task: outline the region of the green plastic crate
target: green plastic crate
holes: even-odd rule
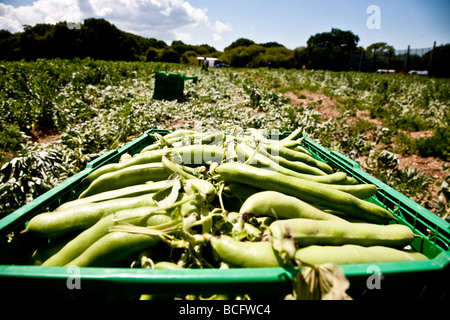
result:
[[[1,289],[13,296],[23,297],[25,287],[28,296],[55,298],[129,298],[137,297],[142,293],[166,295],[203,294],[252,294],[275,298],[291,292],[293,279],[298,271],[292,268],[214,269],[156,270],[120,268],[79,268],[76,275],[81,285],[80,290],[68,288],[68,281],[74,274],[72,269],[63,267],[45,267],[20,264],[24,254],[30,254],[36,246],[38,239],[25,235],[11,242],[6,241],[9,234],[20,232],[31,217],[41,212],[54,209],[62,203],[76,198],[87,186],[83,179],[93,170],[105,164],[117,162],[124,153],[135,154],[154,141],[153,133],[166,134],[169,130],[149,130],[140,137],[120,149],[112,151],[88,164],[85,170],[4,218],[0,222],[0,279]],[[304,141],[304,146],[317,158],[348,173],[362,183],[374,183],[381,189],[371,200],[390,209],[398,218],[400,222],[408,225],[423,237],[415,239],[412,245],[414,249],[425,254],[430,260],[419,261],[376,263],[376,270],[382,274],[381,289],[368,289],[368,282],[373,276],[373,264],[342,265],[341,267],[351,284],[348,293],[355,299],[383,299],[403,297],[448,298],[448,289],[450,252],[450,227],[448,223],[372,177],[360,169],[359,165],[338,153],[329,151],[307,137]],[[290,133],[270,136],[275,139],[281,139]]]
[[[165,72],[155,71],[155,81],[153,99],[162,100],[175,100],[183,97],[184,93],[184,82],[191,79],[195,82],[197,81],[197,77],[188,77],[184,75],[180,74]]]

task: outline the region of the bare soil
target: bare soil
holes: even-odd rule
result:
[[[186,124],[187,120],[183,119],[179,119],[174,122],[165,123],[165,125],[167,125],[171,127],[173,127],[182,126]]]
[[[31,137],[32,141],[42,144],[49,143],[58,139],[61,137],[61,133],[55,128],[49,128],[51,129],[39,130],[34,129],[30,131],[32,135]]]
[[[339,103],[335,100],[323,94],[313,92],[306,90],[302,90],[297,94],[292,92],[288,92],[283,95],[290,99],[292,104],[305,106],[309,105],[313,103],[316,104],[316,110],[321,113],[320,119],[324,121],[331,118],[335,118],[339,115],[339,111],[336,108]]]

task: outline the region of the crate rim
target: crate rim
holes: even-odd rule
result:
[[[139,285],[145,286],[149,285],[154,292],[166,292],[168,287],[174,291],[169,294],[187,294],[204,293],[205,287],[216,293],[221,293],[219,285],[224,284],[228,286],[223,289],[228,292],[230,286],[236,289],[243,285],[256,284],[264,284],[269,293],[288,290],[292,280],[301,268],[285,267],[255,268],[201,269],[183,269],[177,270],[129,268],[116,268],[76,267],[77,273],[82,283],[88,282],[92,283],[109,282],[119,283],[125,287]],[[442,252],[436,259],[411,261],[353,264],[343,264],[339,265],[350,282],[353,277],[369,277],[372,273],[368,270],[375,265],[380,273],[386,275],[398,273],[398,268],[402,267],[402,274],[408,275],[412,278],[416,275],[420,277],[423,272],[443,272],[449,268],[450,258],[450,252]],[[66,281],[73,273],[73,266],[59,267],[35,266],[27,265],[0,265],[0,283],[2,278],[52,280]],[[367,270],[366,274],[361,274],[361,269]],[[69,290],[65,287],[61,287],[62,291]],[[417,269],[419,263],[421,268]]]

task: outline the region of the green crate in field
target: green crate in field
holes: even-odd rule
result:
[[[135,154],[154,141],[153,132],[162,135],[171,132],[167,130],[148,130],[139,138],[117,150],[113,150],[90,163],[86,169],[8,216],[0,220],[0,286],[5,294],[22,298],[24,293],[32,297],[67,298],[79,297],[108,297],[123,298],[138,297],[140,293],[163,295],[210,294],[253,294],[271,297],[292,293],[292,281],[299,270],[292,268],[268,268],[192,269],[173,270],[130,268],[80,268],[74,271],[68,267],[47,267],[28,265],[24,257],[31,254],[38,240],[31,235],[20,234],[29,219],[42,212],[55,209],[60,204],[74,199],[88,186],[84,179],[89,173],[105,164],[118,162],[123,153]],[[448,297],[449,293],[448,285],[450,266],[450,224],[366,173],[356,163],[340,154],[326,149],[306,136],[302,145],[311,152],[313,156],[350,175],[362,183],[374,183],[380,190],[369,200],[387,208],[397,217],[399,222],[408,225],[418,236],[411,245],[412,249],[428,256],[428,260],[345,265],[340,266],[350,282],[349,295],[356,299],[371,299],[376,298],[387,299],[428,297],[437,298]],[[71,289],[67,281],[77,271],[76,275],[80,281],[81,290]],[[370,280],[381,274],[380,288],[370,286]],[[281,139],[289,134],[288,132],[278,135],[270,135],[274,139]]]
[[[175,100],[183,97],[184,93],[184,84],[185,80],[191,79],[197,82],[197,77],[188,77],[184,75],[180,74],[165,72],[155,71],[155,81],[153,98],[159,100]]]

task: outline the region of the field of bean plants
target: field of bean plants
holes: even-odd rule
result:
[[[228,130],[235,127],[260,129],[269,132],[284,132],[302,128],[303,132],[326,148],[337,151],[358,162],[363,169],[440,216],[448,218],[450,134],[450,80],[392,75],[304,70],[211,68],[206,72],[195,66],[163,63],[125,62],[110,62],[87,59],[70,61],[56,59],[31,62],[0,62],[0,139],[1,157],[0,184],[0,219],[85,168],[87,163],[110,150],[120,147],[143,134],[147,129],[169,129]],[[166,71],[199,77],[197,82],[185,81],[184,98],[177,101],[153,100],[154,71]]]

